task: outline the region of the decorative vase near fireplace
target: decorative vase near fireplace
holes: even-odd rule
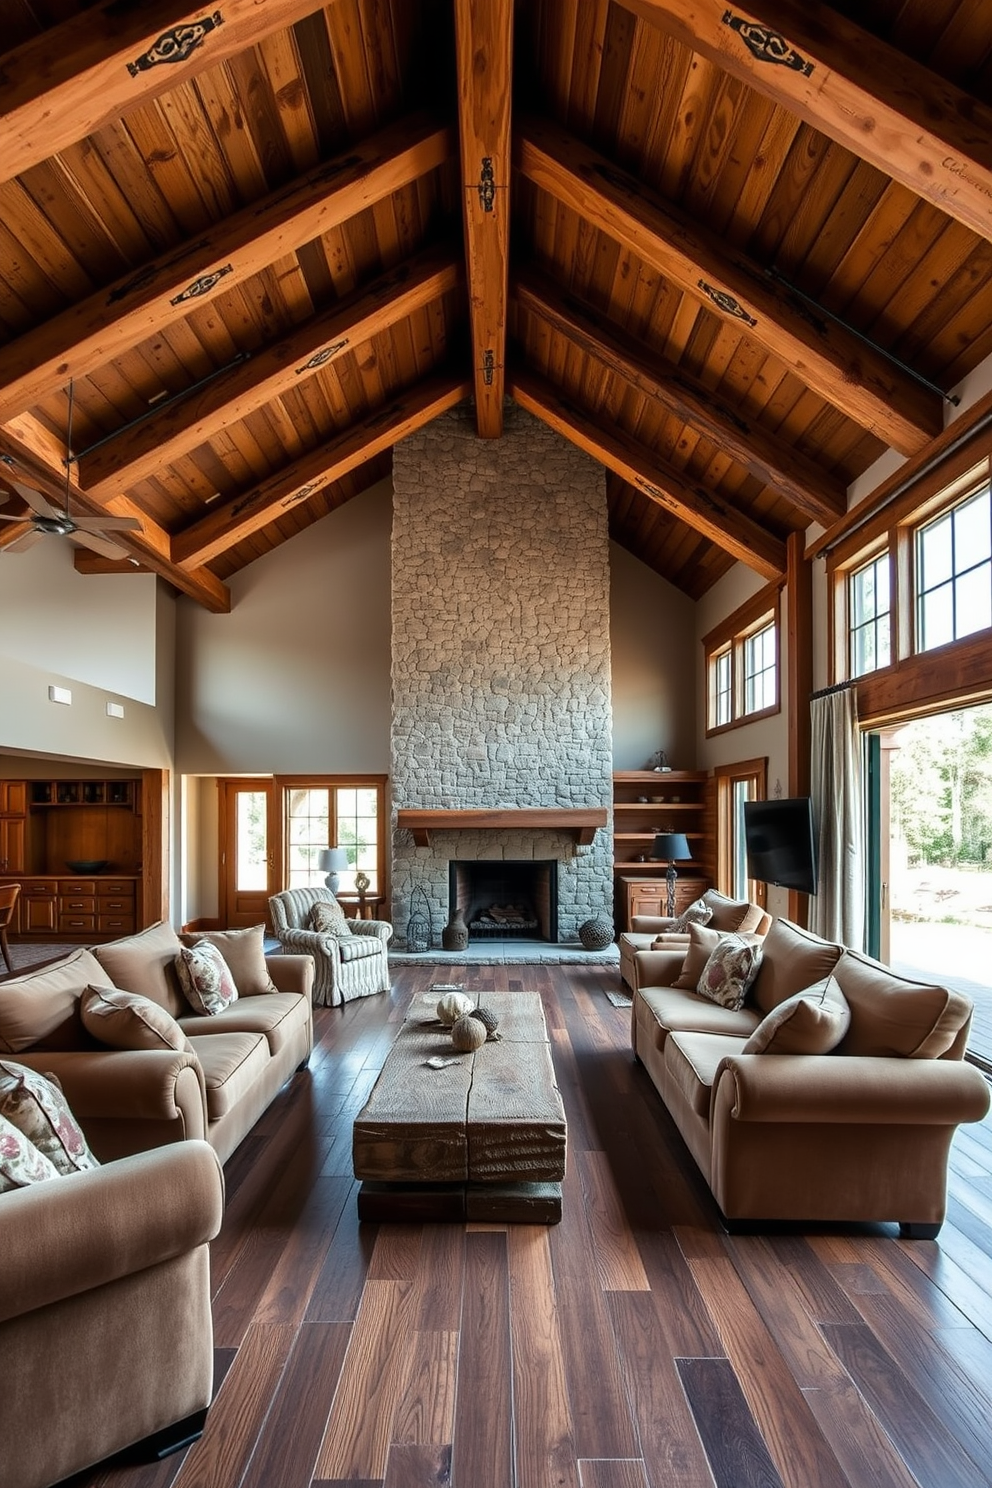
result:
[[[460,951],[466,949],[469,943],[469,929],[465,922],[462,908],[457,907],[453,909],[447,925],[443,928],[441,936],[442,948],[448,951]]]

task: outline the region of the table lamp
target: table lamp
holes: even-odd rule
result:
[[[652,859],[669,861],[666,873],[667,899],[666,913],[668,917],[675,917],[675,900],[677,873],[675,866],[676,861],[691,861],[692,855],[685,835],[681,833],[657,833],[650,854]]]
[[[337,893],[340,883],[339,873],[348,867],[347,850],[342,847],[331,847],[319,850],[317,866],[319,870],[326,872],[325,884],[333,893]]]

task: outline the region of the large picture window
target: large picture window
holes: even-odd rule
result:
[[[778,711],[780,706],[779,623],[779,589],[771,584],[723,622],[719,628],[704,639],[707,686],[707,733],[739,725]]]
[[[992,626],[992,505],[987,487],[919,528],[916,535],[917,649],[928,651]]]
[[[849,577],[850,635],[850,673],[853,678],[888,665],[891,659],[890,624],[890,573],[889,554],[887,550],[854,571]]]
[[[340,874],[340,891],[346,895],[356,892],[356,876],[360,870],[369,880],[368,892],[373,896],[384,891],[385,786],[383,777],[332,777],[281,779],[285,840],[284,886],[291,888],[320,885],[326,876],[318,866],[318,855],[323,848],[339,846],[346,850],[349,865]]]

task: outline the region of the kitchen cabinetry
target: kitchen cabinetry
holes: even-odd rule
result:
[[[26,783],[22,781],[0,780],[0,873],[21,873],[26,866],[27,824],[27,802]]]
[[[684,832],[693,858],[677,865],[676,914],[704,892],[712,881],[713,848],[712,835],[712,780],[705,772],[667,771],[623,771],[614,773],[614,867],[616,886],[615,912],[619,930],[628,927],[633,914],[665,914],[667,900],[666,871],[669,864],[649,858],[657,832]]]
[[[10,932],[26,936],[57,936],[62,939],[88,941],[131,934],[136,930],[137,878],[119,876],[87,879],[57,876],[34,877],[21,875],[16,879],[21,885],[21,894],[17,908],[18,917]]]

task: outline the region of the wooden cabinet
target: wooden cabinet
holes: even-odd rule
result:
[[[667,894],[665,876],[668,864],[649,858],[655,837],[658,832],[683,832],[693,855],[691,860],[677,865],[676,913],[707,889],[712,880],[711,778],[704,772],[677,771],[623,771],[614,773],[614,866],[617,890],[615,907],[618,929],[628,928],[632,914],[666,914]]]
[[[0,816],[25,816],[27,811],[27,782],[18,780],[0,780]]]
[[[9,874],[17,874],[23,872],[26,866],[26,819],[22,817],[0,817],[0,873]]]
[[[22,890],[18,907],[18,921],[13,931],[22,935],[57,935],[61,938],[84,941],[113,938],[134,933],[137,927],[137,879],[114,877],[88,879],[53,876],[51,877],[20,877]]]

